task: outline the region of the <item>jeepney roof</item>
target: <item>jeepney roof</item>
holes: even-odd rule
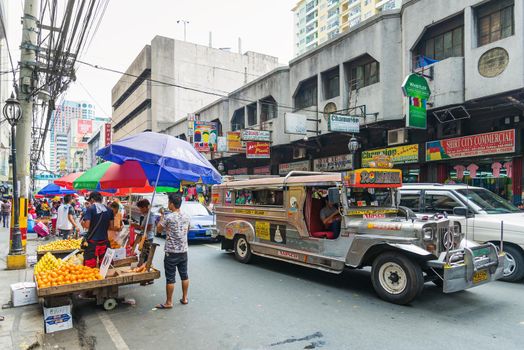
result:
[[[334,185],[341,182],[341,173],[334,173],[332,174],[313,175],[301,176],[294,176],[286,178],[287,177],[272,177],[256,179],[235,181],[228,181],[216,186],[217,187],[250,187],[269,186],[267,187],[276,186],[282,186],[285,184],[295,184],[308,185],[319,184]]]

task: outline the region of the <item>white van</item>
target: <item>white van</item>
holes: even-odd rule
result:
[[[480,243],[491,242],[498,246],[500,245],[501,232],[503,229],[503,249],[506,254],[506,258],[503,281],[514,282],[522,280],[524,276],[524,213],[504,199],[486,189],[464,185],[420,184],[404,184],[401,189],[401,205],[410,208],[420,217],[438,214],[445,214],[458,225],[460,230],[467,234],[467,239],[473,240]]]

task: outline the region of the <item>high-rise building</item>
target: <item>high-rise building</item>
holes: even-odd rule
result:
[[[383,11],[391,10],[400,8],[402,0],[300,0],[292,10],[295,14],[294,19],[294,46],[295,56],[298,56],[333,38],[352,27],[369,18]]]
[[[104,123],[109,122],[109,118],[95,116],[95,107],[92,103],[83,101],[79,102],[71,101],[65,101],[57,106],[52,117],[50,131],[50,170],[62,172],[84,170],[87,166],[87,142],[100,127]]]

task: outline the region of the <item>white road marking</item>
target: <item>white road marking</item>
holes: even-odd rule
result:
[[[215,249],[216,250],[220,250],[220,247],[215,245],[205,244],[204,245],[204,246]]]
[[[129,350],[129,348],[118,331],[116,327],[106,313],[100,312],[97,314],[105,327],[108,333],[116,348],[116,349],[121,350]]]

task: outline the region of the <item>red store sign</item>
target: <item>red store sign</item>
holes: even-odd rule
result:
[[[269,175],[271,174],[271,170],[269,164],[268,166],[264,166],[253,168],[253,174],[256,175]]]
[[[246,158],[250,158],[254,159],[256,158],[260,159],[261,158],[270,158],[270,143],[268,142],[246,142]]]
[[[493,154],[498,154],[511,153],[515,152],[515,130],[513,129],[469,136],[432,141],[426,143],[426,161],[435,161],[448,159],[481,156]]]
[[[105,130],[104,128],[105,134],[105,144],[106,146],[110,144],[111,144],[112,133],[111,132],[111,123],[106,123],[105,126]]]

